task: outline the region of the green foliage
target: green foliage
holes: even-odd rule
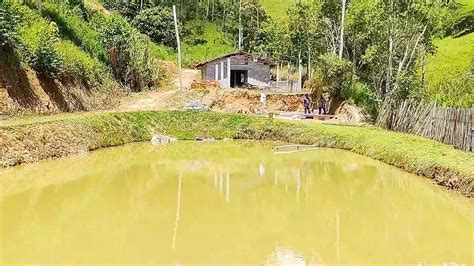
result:
[[[40,46],[36,49],[34,53],[34,57],[32,58],[31,63],[34,69],[40,73],[49,77],[54,78],[58,77],[59,72],[60,74],[62,63],[58,53],[55,49],[54,45],[55,45],[58,39],[48,39],[47,33],[46,35],[40,36]]]
[[[56,1],[48,1],[44,3],[44,8],[43,13],[54,21],[58,25],[61,36],[74,42],[78,46],[88,53],[93,57],[98,58],[105,63],[106,59],[105,51],[100,42],[100,36],[89,24],[83,17],[83,13],[79,6],[69,6],[66,1],[58,0]]]
[[[350,95],[352,88],[354,75],[352,71],[352,65],[349,61],[342,59],[337,58],[334,54],[323,54],[318,59],[318,69],[321,74],[321,78],[326,88],[325,92],[330,94],[332,96],[342,96],[346,98]]]
[[[460,37],[455,38],[451,37],[433,41],[436,48],[436,54],[428,56],[425,71],[425,87],[420,89],[419,96],[430,100],[435,100],[443,106],[458,107],[473,107],[472,99],[474,82],[472,76],[474,72],[472,69],[472,64],[474,56],[473,44],[474,42],[474,32]]]
[[[378,109],[380,104],[377,100],[376,96],[374,93],[374,89],[363,83],[356,83],[352,86],[351,90],[347,91],[347,99],[352,102],[363,110],[367,114],[372,118],[376,118]]]
[[[0,46],[6,46],[10,48],[14,48],[20,44],[19,36],[18,31],[18,27],[20,20],[20,16],[18,10],[18,6],[15,2],[8,0],[2,0],[0,3]]]
[[[56,46],[56,49],[59,55],[60,59],[62,63],[62,71],[61,75],[69,79],[77,80],[81,82],[85,82],[88,84],[97,84],[104,80],[108,76],[107,71],[104,65],[99,61],[80,49],[76,46],[70,41],[61,40]]]
[[[56,49],[56,44],[59,42],[58,29],[55,23],[47,21],[41,18],[41,16],[28,8],[23,6],[20,10],[23,20],[20,25],[20,38],[22,43],[25,47],[27,52],[24,58],[29,61],[32,67],[41,74],[54,78],[56,78],[61,71],[61,61]]]
[[[113,15],[107,18],[104,18],[98,27],[102,37],[101,41],[107,51],[108,60],[114,76],[118,80],[133,91],[140,91],[146,88],[154,85],[155,79],[155,73],[151,56],[150,57],[148,45],[149,41],[146,39],[123,18],[117,15]]]
[[[109,79],[105,65],[86,52],[75,45],[72,41],[61,39],[65,34],[60,34],[56,23],[50,21],[44,18],[37,12],[23,5],[19,5],[17,11],[21,19],[18,30],[19,34],[19,39],[21,46],[25,48],[22,54],[24,61],[29,63],[33,68],[44,75],[69,81],[76,81],[87,86],[99,86],[104,80]],[[45,13],[51,14],[52,7],[52,3],[44,3]],[[57,13],[61,15],[66,13]]]
[[[118,13],[129,21],[131,21],[137,16],[140,11],[140,5],[138,2],[128,1],[111,1],[107,0],[109,1],[104,1],[104,7],[110,10],[117,11]]]
[[[162,60],[171,61],[176,61],[177,57],[177,53],[176,52],[173,48],[162,45],[159,45],[155,43],[151,42],[150,41],[149,47],[150,51],[150,55],[154,58]]]
[[[455,79],[446,77],[446,80],[430,88],[429,94],[427,98],[432,98],[443,106],[449,107],[466,108],[474,108],[474,75],[472,71],[460,77]]]
[[[230,5],[229,16],[230,23],[227,25],[229,32],[236,36],[236,43],[238,43],[239,25],[239,21],[243,22],[242,23],[242,49],[246,51],[253,52],[255,47],[258,46],[258,39],[261,32],[264,24],[269,18],[262,6],[259,0],[243,0],[241,10],[237,0],[233,5]],[[239,12],[240,13],[240,20],[239,17]]]
[[[182,43],[183,63],[186,66],[191,66],[197,63],[231,52],[235,50],[226,36],[220,31],[215,23],[199,20],[192,21],[189,21],[186,26],[186,30],[190,33],[184,37],[184,43]]]
[[[152,7],[154,8],[149,8],[142,11],[133,19],[132,24],[134,26],[142,33],[148,35],[152,41],[158,44],[161,44],[172,47],[176,47],[176,39],[174,22],[172,10],[170,8],[162,7]],[[180,30],[180,35],[183,36],[182,25],[179,25]]]
[[[261,0],[262,6],[263,6],[265,10],[274,21],[282,21],[286,20],[288,16],[286,12],[289,6],[293,1],[285,0]]]

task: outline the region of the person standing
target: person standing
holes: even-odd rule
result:
[[[322,96],[324,95],[321,95],[318,101],[318,107],[319,113],[320,115],[325,114],[326,114],[326,99]]]
[[[304,99],[303,100],[304,110],[305,114],[311,114],[311,100],[308,95],[305,95]]]

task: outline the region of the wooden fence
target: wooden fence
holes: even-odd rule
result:
[[[438,107],[435,103],[418,102],[410,100],[407,100],[399,104],[392,105],[391,111],[387,111],[383,112],[383,119],[378,119],[377,124],[381,126],[392,130],[414,134],[430,138],[448,144],[453,145],[455,148],[467,151],[473,151],[474,137],[473,131],[474,121],[474,109],[459,109]]]

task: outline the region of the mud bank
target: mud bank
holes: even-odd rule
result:
[[[51,114],[63,112],[86,111],[110,108],[116,105],[124,94],[117,84],[102,85],[99,87],[92,87],[86,83],[75,80],[63,78],[60,80],[44,76],[36,72],[29,67],[25,66],[10,52],[6,51],[0,47],[0,84],[0,115],[6,115],[22,113]]]
[[[104,147],[115,146],[138,141],[149,141],[154,133],[161,133],[174,136],[180,139],[193,139],[201,135],[212,136],[217,139],[228,138],[267,140],[277,140],[291,143],[314,144],[323,147],[337,148],[347,150],[373,158],[413,173],[433,179],[437,183],[453,190],[459,191],[469,197],[474,196],[474,154],[460,151],[449,146],[420,137],[388,131],[372,127],[353,127],[274,120],[243,115],[236,115],[206,112],[161,111],[157,112],[149,111],[147,112],[126,112],[79,115],[67,118],[37,123],[17,124],[10,126],[0,126],[0,166],[5,167],[86,152]]]

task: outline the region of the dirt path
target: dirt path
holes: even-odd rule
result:
[[[176,109],[182,109],[186,103],[193,98],[192,92],[186,93],[181,90],[175,89],[170,90],[160,90],[135,93],[125,98],[117,109],[117,110],[122,111],[153,110]],[[188,69],[183,69],[182,75],[183,81],[183,87],[186,89],[190,89],[194,79],[198,79],[200,74],[200,70]],[[175,88],[179,88],[179,79],[177,75],[173,78],[173,84]]]

